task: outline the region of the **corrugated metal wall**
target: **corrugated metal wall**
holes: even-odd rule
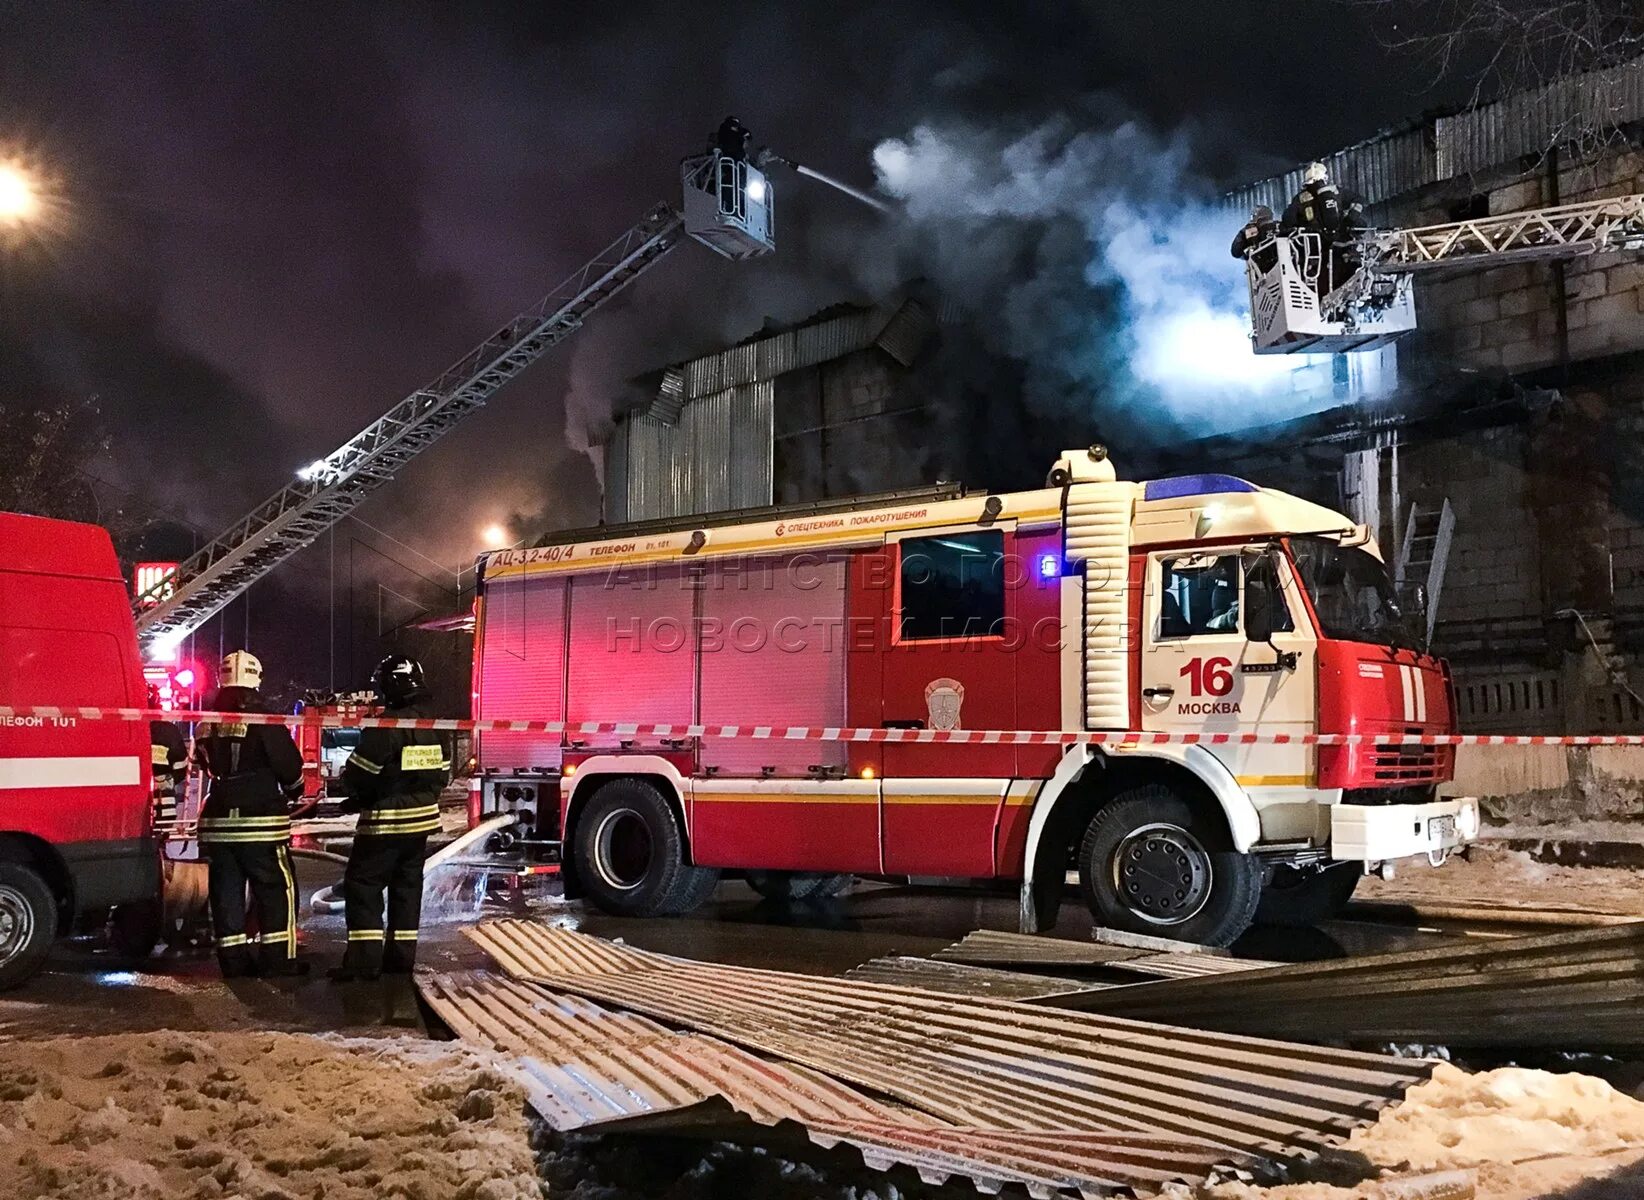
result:
[[[1338,182],[1363,197],[1368,204],[1375,204],[1431,184],[1438,179],[1430,129],[1425,125],[1361,143],[1322,159]],[[1228,205],[1246,213],[1257,204],[1266,204],[1279,215],[1302,185],[1303,168],[1299,166],[1285,174],[1250,184],[1227,195]]]
[[[1473,110],[1374,138],[1322,159],[1337,180],[1373,205],[1443,180],[1513,163],[1522,156],[1541,153],[1558,140],[1572,138],[1587,130],[1611,128],[1644,119],[1644,61],[1644,56],[1614,70],[1578,75],[1503,98]],[[1228,206],[1244,212],[1263,202],[1279,213],[1301,186],[1301,166],[1292,171],[1236,189],[1224,198]]]
[[[1455,116],[1439,118],[1435,123],[1437,169],[1441,179],[1475,172],[1528,155],[1540,154],[1556,141],[1588,130],[1602,130],[1644,119],[1644,57],[1624,67],[1558,81]]]
[[[773,504],[775,380],[877,346],[902,367],[911,366],[938,329],[932,311],[917,299],[900,298],[875,306],[819,315],[813,322],[666,369],[651,406],[619,419],[605,447],[605,521],[615,523]]]
[[[617,425],[606,449],[607,521],[621,522],[771,504],[772,500],[772,460],[774,405],[774,383],[766,381],[732,387],[686,403],[677,424],[670,425],[648,414],[636,414]]]

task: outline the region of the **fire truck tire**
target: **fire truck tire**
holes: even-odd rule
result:
[[[694,867],[686,861],[684,836],[679,821],[660,790],[643,779],[621,778],[602,784],[577,819],[575,842],[578,875],[588,899],[601,910],[616,915],[642,917],[682,914],[704,902],[718,881],[718,870]]]
[[[1272,878],[1264,886],[1256,917],[1257,924],[1289,927],[1314,925],[1339,915],[1349,901],[1363,872],[1356,863],[1313,871],[1304,871],[1283,865],[1275,867]]]
[[[0,991],[19,986],[41,968],[58,933],[58,900],[41,876],[29,867],[16,862],[0,861]]]
[[[751,888],[764,898],[780,902],[817,902],[835,898],[848,890],[854,881],[854,877],[847,874],[823,874],[796,872],[748,870],[744,875]]]
[[[1254,857],[1234,851],[1224,823],[1162,784],[1148,784],[1125,790],[1098,811],[1087,826],[1077,856],[1082,893],[1099,925],[1125,931],[1215,946],[1229,945],[1251,926],[1261,896],[1262,870]]]

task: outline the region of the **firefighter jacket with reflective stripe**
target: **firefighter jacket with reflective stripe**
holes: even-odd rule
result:
[[[287,791],[301,785],[302,757],[288,729],[282,726],[244,724],[227,721],[202,723],[196,731],[195,761],[210,774],[210,785],[198,824],[201,842],[283,842],[291,836]],[[245,688],[226,687],[210,700],[211,709],[223,712],[259,712],[257,693]]]
[[[171,781],[181,773],[188,756],[186,743],[178,727],[169,721],[151,721],[151,760],[152,776],[157,787],[169,788]]]
[[[1331,184],[1306,186],[1297,194],[1285,211],[1281,224],[1282,231],[1287,234],[1299,231],[1322,234],[1328,239],[1355,237],[1369,227],[1362,200],[1356,195],[1340,190]]]
[[[450,751],[445,737],[433,730],[369,728],[362,731],[360,743],[345,764],[342,781],[353,802],[348,806],[360,812],[356,834],[380,836],[425,835],[439,830],[438,799],[450,777]],[[414,718],[434,716],[423,699],[384,712],[387,717]]]

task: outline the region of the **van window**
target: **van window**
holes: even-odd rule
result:
[[[900,544],[900,603],[899,640],[905,641],[1000,636],[1004,633],[1005,603],[1003,531],[992,530],[902,540]]]
[[[133,706],[133,698],[127,694],[126,670],[117,640],[109,633],[0,627],[0,698],[10,705],[121,707]]]

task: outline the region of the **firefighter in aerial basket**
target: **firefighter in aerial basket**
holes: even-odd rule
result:
[[[1280,223],[1280,232],[1287,236],[1298,233],[1311,234],[1318,238],[1323,261],[1329,270],[1321,270],[1317,285],[1321,295],[1342,285],[1357,268],[1359,261],[1353,242],[1368,230],[1368,223],[1362,198],[1336,186],[1324,164],[1313,161],[1304,170],[1303,186],[1288,206]]]
[[[1274,239],[1278,231],[1278,224],[1270,207],[1264,204],[1254,207],[1250,220],[1242,227],[1233,240],[1231,247],[1232,256],[1238,259],[1254,258],[1257,269],[1264,273],[1270,271],[1277,261],[1277,249]]]
[[[430,729],[373,727],[363,730],[358,747],[346,762],[342,781],[348,796],[343,809],[360,813],[354,841],[342,884],[348,938],[343,964],[330,974],[338,982],[375,979],[382,973],[410,973],[415,963],[423,889],[423,865],[428,836],[440,829],[438,799],[450,777],[450,753],[443,737]],[[394,654],[376,667],[373,683],[389,717],[414,718],[433,716],[422,667],[415,659]]]
[[[249,975],[288,976],[307,974],[309,964],[297,956],[297,899],[290,855],[290,800],[301,793],[302,758],[288,728],[223,719],[204,723],[196,731],[195,762],[209,774],[209,789],[200,813],[198,838],[209,861],[208,894],[218,957],[225,978]],[[210,710],[227,714],[265,712],[259,691],[263,670],[258,658],[244,651],[233,651],[222,660],[218,690],[208,703]],[[255,942],[246,933],[248,884],[259,930]]]

